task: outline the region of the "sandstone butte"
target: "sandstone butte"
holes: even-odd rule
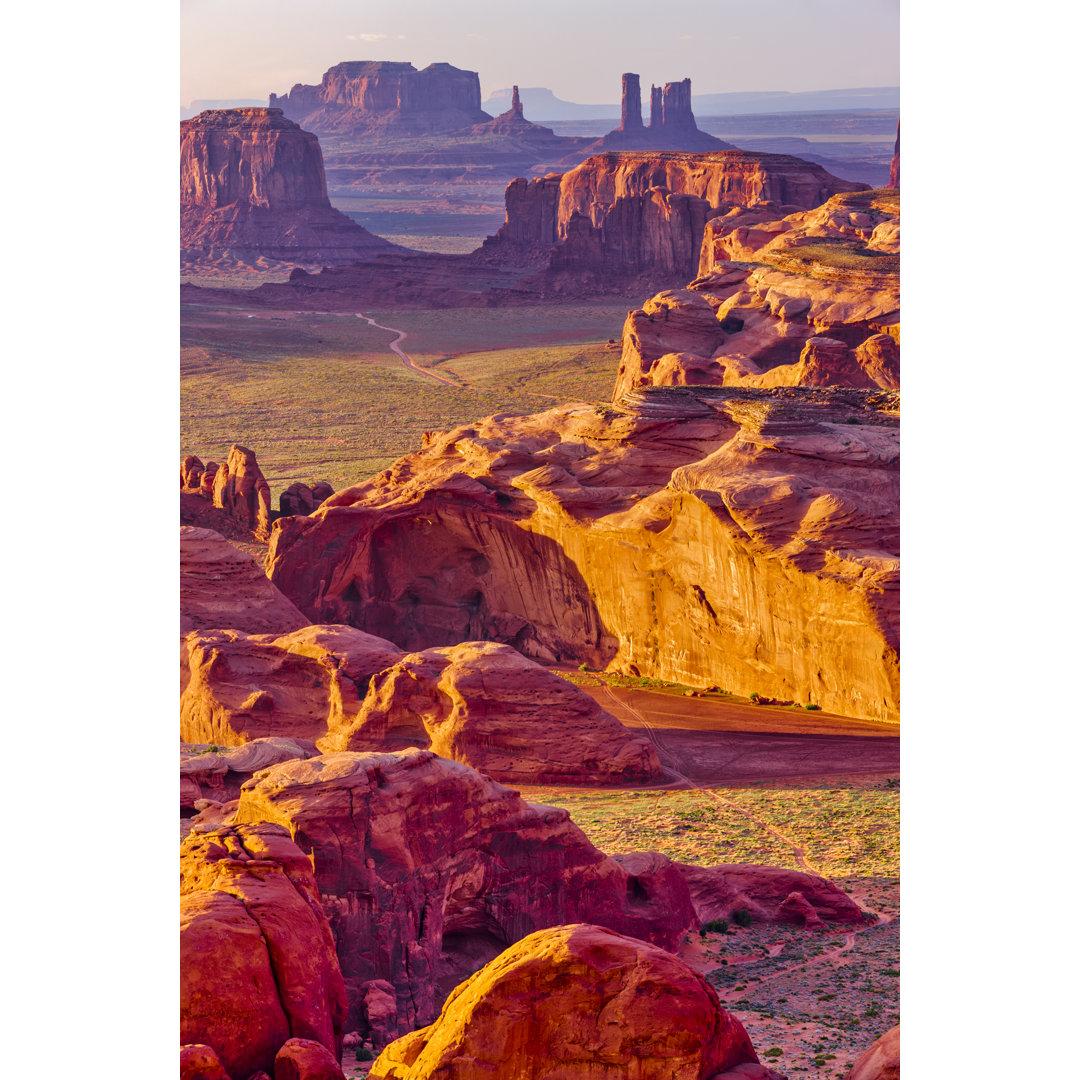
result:
[[[252,633],[270,633],[283,634],[311,624],[305,615],[270,582],[254,557],[228,543],[220,534],[211,530],[180,526],[180,611],[181,633],[204,627],[227,627]]]
[[[548,277],[558,284],[582,287],[582,275],[618,275],[667,274],[685,280],[697,272],[707,221],[734,206],[753,207],[766,202],[784,208],[784,214],[814,208],[839,192],[864,191],[868,185],[841,180],[814,163],[784,155],[729,150],[702,154],[666,151],[606,152],[594,155],[564,174],[553,173],[531,181],[516,179],[506,188],[506,222],[483,248],[490,256],[547,258]]]
[[[716,994],[702,976],[662,949],[597,926],[579,924],[541,930],[517,942],[452,992],[435,1022],[388,1045],[368,1074],[374,1080],[487,1080],[492,1077],[537,1080],[555,1076],[565,1080],[710,1080],[736,1066],[759,1062],[749,1038],[739,1021],[721,1007]],[[758,1076],[776,1076],[761,1066]]]
[[[870,1045],[856,1061],[844,1080],[900,1080],[900,1026],[893,1028]]]
[[[265,265],[267,261],[309,265],[329,265],[354,262],[401,249],[369,232],[329,204],[323,161],[317,137],[285,117],[279,109],[243,108],[204,112],[180,124],[181,263],[188,270],[233,264],[244,266]]]
[[[776,389],[644,387],[610,406],[571,404],[528,417],[500,415],[434,435],[382,474],[330,497],[313,515],[275,521],[268,558],[270,578],[311,620],[348,624],[416,651],[480,638],[505,643],[543,663],[569,663],[811,704],[845,715],[893,721],[898,718],[898,395],[892,391],[802,387]]]
[[[228,1076],[244,1080],[258,1069],[275,1076],[275,1057],[291,1037],[318,1042],[339,1061],[348,1002],[330,928],[323,910],[309,859],[280,826],[257,823],[190,834],[181,845],[181,999],[180,1044],[212,1048]]]
[[[409,62],[373,61],[346,61],[327,69],[318,86],[297,84],[285,95],[270,94],[269,104],[313,132],[353,136],[382,133],[411,134],[450,132],[493,120],[481,107],[479,73],[455,68],[447,63],[434,63],[419,71]]]
[[[381,1045],[418,1024],[431,1022],[451,989],[512,943],[539,929],[585,920],[672,951],[707,911],[711,919],[734,903],[764,920],[817,926],[819,921],[854,922],[862,917],[838,888],[812,875],[748,866],[704,868],[675,864],[656,851],[609,857],[593,846],[564,810],[525,802],[520,795],[475,770],[415,748],[392,754],[342,752],[278,764],[258,772],[242,787],[238,802],[218,808],[206,820],[219,824],[267,822],[283,826],[301,850],[309,854],[346,983],[349,1005],[347,1028]],[[189,842],[209,826],[195,819]]]
[[[187,742],[233,746],[272,736],[313,740],[321,750],[392,750],[414,745],[475,767],[502,781],[522,783],[562,782],[647,783],[661,780],[663,772],[650,741],[627,730],[589,695],[503,644],[479,641],[409,654],[391,642],[343,625],[315,625],[279,637],[228,630],[202,630],[187,635],[182,652],[181,738]]]

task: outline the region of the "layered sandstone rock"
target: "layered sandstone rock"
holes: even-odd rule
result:
[[[770,866],[729,864],[706,867],[678,863],[677,867],[687,881],[696,913],[703,924],[718,918],[731,918],[737,910],[748,911],[755,922],[786,923],[818,927],[827,922],[858,924],[865,921],[864,913],[847,894],[827,880],[812,874]]]
[[[334,492],[332,485],[326,481],[321,481],[311,484],[307,484],[298,481],[290,485],[280,496],[279,501],[280,513],[286,516],[299,514],[304,515],[309,514],[326,499],[330,497]]]
[[[662,769],[650,742],[629,732],[587,694],[504,645],[478,641],[408,655],[389,642],[346,626],[313,626],[283,637],[244,634],[230,630],[210,630],[189,634],[183,652],[184,684],[181,700],[181,737],[188,742],[232,746],[273,735],[315,740],[321,750],[390,750],[417,745],[510,782],[649,782],[661,779]],[[224,779],[211,779],[225,761],[193,762],[186,771],[208,773],[195,798],[214,798],[201,788],[220,789],[220,800],[232,797]]]
[[[329,926],[323,912],[309,859],[280,826],[258,823],[191,833],[181,846],[181,1043],[211,1046],[227,1074],[245,1079],[258,1069],[273,1074],[277,1052],[291,1036],[316,1041],[339,1058],[346,1007],[345,990]]]
[[[282,115],[279,109],[234,109],[204,112],[180,125],[181,261],[185,269],[231,265],[266,265],[266,261],[313,265],[349,263],[399,249],[369,232],[329,205],[321,150],[316,136]]]
[[[254,633],[285,633],[309,625],[310,621],[269,580],[255,558],[231,545],[218,533],[211,530],[180,526],[180,613],[182,634],[197,628],[227,627]]]
[[[900,1027],[896,1026],[876,1041],[856,1061],[844,1080],[900,1080]]]
[[[495,1076],[534,1080],[557,1075],[564,1080],[668,1080],[709,1080],[730,1067],[759,1061],[740,1022],[721,1007],[715,992],[700,974],[664,950],[593,925],[572,925],[539,931],[514,944],[452,993],[435,1022],[390,1044],[377,1059],[370,1074],[373,1080],[482,1080]]]
[[[896,140],[894,150],[894,154],[891,160],[888,187],[900,189],[900,123],[898,119]]]
[[[409,62],[351,61],[338,64],[324,72],[320,86],[297,84],[285,95],[270,94],[270,106],[280,108],[284,113],[310,131],[355,136],[383,133],[412,134],[454,131],[493,119],[482,110],[478,73],[458,69],[447,63],[434,63],[419,71]]]
[[[271,518],[271,497],[269,485],[257,463],[256,455],[250,449],[233,444],[226,461],[215,470],[213,485],[213,504],[229,513],[234,519],[260,539],[268,538]]]
[[[182,813],[204,808],[199,803],[213,802],[224,803],[238,798],[242,784],[260,770],[292,759],[316,756],[319,752],[312,741],[283,737],[256,739],[236,747],[224,747],[219,744],[180,744],[180,804]]]
[[[340,753],[278,765],[259,774],[243,788],[236,815],[237,822],[272,822],[284,826],[302,850],[311,854],[320,894],[336,941],[350,1000],[349,1031],[373,1032],[368,999],[372,990],[380,1031],[396,1035],[432,1020],[451,988],[511,944],[540,928],[587,920],[671,949],[696,922],[684,879],[668,860],[656,854],[629,869],[595,849],[564,810],[527,804],[518,794],[465,766],[416,749],[394,754]],[[387,1009],[387,986],[393,987],[395,1011]]]
[[[767,390],[704,388],[650,388],[628,395],[612,407],[567,405],[530,417],[497,416],[430,437],[426,446],[376,477],[331,497],[310,517],[276,522],[269,555],[271,578],[310,618],[353,625],[416,650],[478,639],[501,641],[547,664],[559,661],[819,705],[840,714],[896,720],[898,683],[898,398],[894,392],[802,387]]]
[[[345,1080],[345,1075],[339,1063],[340,1054],[334,1055],[320,1042],[308,1039],[292,1038],[285,1042],[275,1057],[274,1068],[274,1080]]]
[[[865,190],[866,186],[839,180],[817,165],[790,156],[727,151],[703,154],[659,152],[599,152],[565,174],[553,174],[531,182],[515,181],[506,192],[507,221],[486,247],[496,253],[502,244],[514,248],[553,245],[551,270],[639,275],[651,269],[686,279],[697,271],[707,217],[720,208],[772,202],[786,207],[786,212],[815,207],[837,192]]]

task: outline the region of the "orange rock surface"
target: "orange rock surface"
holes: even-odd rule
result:
[[[214,475],[213,486],[213,504],[231,514],[234,519],[261,539],[266,539],[269,534],[271,515],[271,498],[269,486],[259,467],[254,452],[244,447],[232,445],[227,461],[218,467]]]
[[[187,635],[182,654],[181,736],[186,742],[232,746],[275,735],[316,741],[321,750],[387,750],[415,745],[469,764],[503,780],[532,783],[557,781],[652,782],[663,776],[656,754],[649,741],[628,731],[587,694],[504,645],[478,641],[408,655],[388,641],[343,625],[318,625],[280,637],[244,634],[233,630],[205,630]]]
[[[200,627],[228,627],[255,633],[283,633],[309,625],[309,621],[268,579],[264,571],[253,557],[228,543],[220,534],[211,530],[180,526],[180,605],[182,634]]]
[[[610,407],[567,405],[530,417],[498,416],[430,437],[427,446],[369,481],[333,495],[311,516],[275,523],[270,550],[271,579],[311,618],[354,625],[416,650],[472,639],[500,640],[545,663],[565,662],[813,704],[846,715],[895,721],[898,707],[898,402],[895,392],[803,387],[771,389],[646,388]]]
[[[181,846],[181,1044],[203,1044],[212,1048],[230,1076],[245,1078],[258,1069],[273,1073],[275,1055],[290,1036],[316,1040],[339,1058],[347,1001],[335,949],[308,858],[279,825],[255,824],[190,833]]]
[[[181,262],[189,271],[225,263],[253,266],[267,260],[316,265],[350,262],[401,249],[372,234],[331,206],[327,194],[322,154],[316,136],[282,115],[279,109],[245,108],[206,111],[180,124]]]
[[[416,749],[394,754],[339,753],[277,765],[256,775],[242,790],[235,821],[284,825],[303,852],[310,852],[319,890],[333,933],[350,1000],[348,1030],[374,1031],[365,1003],[375,986],[378,1031],[396,1035],[433,1020],[447,992],[507,946],[539,928],[587,920],[671,949],[696,922],[685,881],[670,861],[660,855],[620,862],[597,850],[561,809],[528,804],[515,792],[465,766]],[[392,1014],[387,1007],[386,986],[393,987],[396,1009]]]
[[[450,994],[436,1022],[389,1045],[377,1059],[369,1075],[374,1080],[483,1080],[493,1077],[539,1080],[556,1076],[563,1080],[709,1080],[728,1067],[759,1060],[741,1023],[721,1007],[715,993],[702,976],[664,950],[596,926],[579,924],[537,931],[510,947]]]
[[[856,1061],[844,1080],[900,1080],[900,1027],[897,1026],[875,1041]]]

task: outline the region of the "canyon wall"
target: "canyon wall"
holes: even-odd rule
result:
[[[382,132],[408,134],[448,132],[493,119],[482,110],[478,73],[462,70],[445,63],[434,63],[419,71],[409,62],[351,61],[338,64],[326,71],[319,86],[297,84],[285,95],[270,94],[270,106],[281,108],[283,113],[314,132],[354,136]]]
[[[425,447],[378,476],[329,498],[313,515],[275,522],[269,558],[271,580],[312,620],[350,624],[414,650],[476,638],[504,642],[545,663],[572,663],[814,704],[847,715],[895,721],[898,707],[898,402],[893,392],[832,388],[649,388],[627,395],[614,406],[566,405],[532,417],[496,417],[432,436]]]
[[[180,124],[181,259],[187,267],[266,261],[311,264],[349,263],[399,248],[372,234],[332,207],[328,199],[322,155],[317,138],[274,109],[234,109],[202,113]]]

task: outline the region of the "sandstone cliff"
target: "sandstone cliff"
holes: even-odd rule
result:
[[[285,95],[270,94],[269,104],[313,132],[356,136],[390,132],[406,134],[450,132],[493,119],[482,110],[478,73],[458,69],[447,63],[434,63],[419,71],[409,62],[372,61],[348,61],[327,69],[319,86],[297,84]]]
[[[416,749],[394,754],[339,753],[278,765],[260,773],[242,789],[235,821],[284,825],[299,847],[311,856],[316,881],[333,934],[350,1001],[347,1029],[396,1035],[433,1020],[451,988],[511,944],[538,929],[584,920],[671,949],[696,922],[685,881],[668,859],[654,853],[615,861],[595,848],[563,810],[525,803],[519,795],[465,766]],[[372,1022],[370,997],[378,1003],[378,1021]]]
[[[313,265],[349,263],[400,249],[368,232],[329,204],[322,155],[317,138],[275,109],[232,109],[202,113],[180,125],[181,262],[186,269],[277,262]]]
[[[626,396],[613,407],[568,405],[531,417],[495,417],[432,436],[425,447],[368,482],[335,494],[312,515],[276,522],[269,555],[271,578],[310,618],[347,623],[417,650],[475,638],[502,641],[543,662],[562,661],[810,703],[845,715],[894,720],[898,712],[898,406],[895,392],[800,387],[768,390],[647,388]]]

